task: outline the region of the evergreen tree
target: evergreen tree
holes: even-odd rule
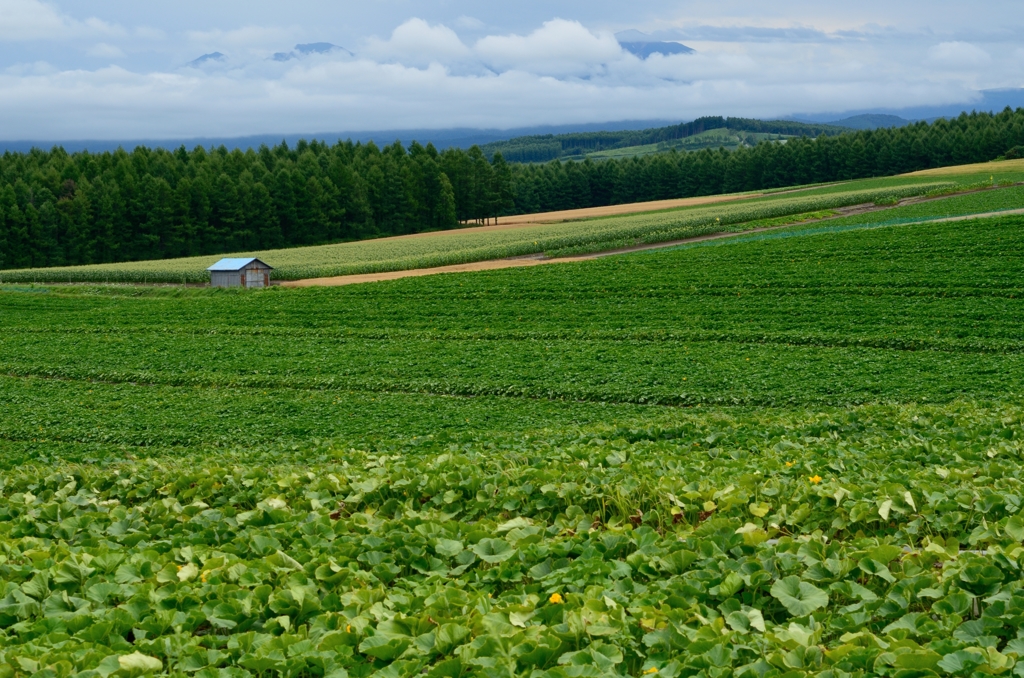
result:
[[[492,160],[493,182],[491,193],[493,197],[493,203],[489,211],[496,217],[511,213],[515,206],[512,170],[500,152],[496,152]]]
[[[447,175],[442,172],[439,176],[439,195],[435,214],[434,227],[441,229],[454,228],[458,223],[455,194],[454,189]]]
[[[111,262],[315,244],[449,227],[464,222],[509,215],[861,178],[994,159],[1024,144],[1024,108],[994,114],[978,113],[900,128],[791,139],[787,143],[767,142],[730,152],[720,149],[603,161],[559,161],[564,150],[593,151],[628,133],[539,138],[488,159],[480,148],[438,150],[431,146],[393,144],[382,149],[373,144],[301,142],[293,149],[286,144],[246,151],[219,149],[122,149],[109,153],[67,153],[61,148],[0,155],[0,268]],[[659,132],[649,143],[685,137],[704,129],[760,126],[773,133],[790,133],[785,124],[709,118]],[[509,160],[547,163],[510,165]]]

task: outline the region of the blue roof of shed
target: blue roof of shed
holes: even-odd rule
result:
[[[243,269],[252,262],[257,261],[270,269],[274,268],[268,265],[257,258],[251,257],[249,258],[224,258],[214,264],[207,269],[209,271],[237,271]]]

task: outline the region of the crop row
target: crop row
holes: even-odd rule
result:
[[[787,346],[780,343],[688,342],[633,342],[573,340],[539,341],[478,340],[474,341],[374,340],[311,341],[260,336],[247,338],[244,350],[238,350],[238,336],[208,337],[193,341],[177,336],[71,336],[59,342],[35,333],[16,348],[12,339],[4,342],[5,355],[0,367],[7,374],[108,382],[252,390],[286,388],[314,390],[402,392],[468,396],[494,396],[685,405],[701,403],[746,404],[812,403],[851,403],[890,399],[944,401],[963,396],[1013,397],[1024,380],[1024,354],[903,351],[859,347]],[[40,359],[46,350],[62,351],[58,356]]]
[[[664,241],[721,231],[738,224],[854,205],[921,195],[938,188],[952,186],[951,182],[933,182],[859,190],[849,190],[819,195],[812,193],[637,215],[471,233],[451,233],[377,241],[371,241],[253,253],[276,267],[275,278],[284,280],[429,267],[540,253],[568,248],[601,249],[604,242],[610,247],[623,240]],[[179,283],[208,281],[206,268],[220,257],[209,257],[61,268],[5,271],[0,275],[0,282],[74,282]]]
[[[7,374],[111,382],[213,388],[326,390],[540,398],[628,403],[832,403],[1012,396],[1024,381],[1024,314],[1019,269],[1024,243],[1020,216],[980,221],[900,227],[624,257],[618,260],[535,269],[527,276],[505,272],[446,277],[326,290],[275,290],[264,294],[148,293],[135,297],[107,289],[96,293],[1,293],[6,332],[0,342],[0,369]]]
[[[44,675],[128,678],[154,672],[207,677],[262,675],[359,676],[511,676],[708,675],[767,678],[816,674],[905,676],[1010,674],[1024,651],[1018,632],[1024,612],[1021,408],[877,407],[822,413],[674,414],[618,427],[600,426],[531,435],[477,436],[459,441],[425,438],[356,449],[345,443],[294,450],[270,448],[99,466],[22,465],[5,471],[0,504],[0,662],[8,676]]]
[[[904,206],[888,210],[835,220],[830,224],[838,226],[857,223],[872,224],[900,220],[931,218],[942,218],[1024,208],[1024,186],[1017,185],[993,190],[987,190]]]
[[[699,339],[702,332],[731,334],[835,335],[836,341],[887,335],[913,340],[1012,339],[1020,337],[1018,306],[1023,295],[1018,262],[1024,254],[1024,217],[1002,217],[974,221],[904,226],[809,237],[636,254],[590,262],[537,268],[524,275],[519,271],[499,271],[456,276],[438,276],[332,289],[272,290],[260,294],[127,288],[63,289],[0,286],[5,328],[94,332],[107,330],[203,333],[232,330],[257,334],[271,332],[327,337],[369,332],[380,338],[407,333],[480,336],[567,337],[599,331],[628,338],[661,332]]]

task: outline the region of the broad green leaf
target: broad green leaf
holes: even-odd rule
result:
[[[1004,529],[1007,535],[1017,542],[1024,542],[1024,520],[1019,516],[1013,516],[1008,519]]]
[[[452,558],[456,556],[464,550],[464,544],[460,541],[448,539],[439,539],[434,542],[434,551],[440,556]]]
[[[118,663],[121,669],[134,674],[156,671],[160,671],[163,667],[163,663],[157,658],[145,655],[137,652],[131,654],[118,657]]]
[[[976,653],[962,650],[945,655],[937,664],[940,668],[949,673],[956,675],[964,675],[968,674],[975,668],[980,666],[985,663],[986,659],[983,655]]]
[[[863,558],[858,563],[858,567],[866,574],[876,576],[890,583],[894,583],[896,579],[885,565],[871,558]]]
[[[807,582],[801,580],[795,576],[790,576],[775,582],[771,589],[771,595],[782,603],[792,616],[803,617],[818,609],[827,605],[829,601],[828,595],[822,590]]]
[[[766,503],[754,503],[749,505],[748,509],[751,514],[761,519],[771,511],[771,506]]]
[[[448,623],[440,626],[437,630],[435,642],[435,648],[438,653],[442,655],[448,655],[470,635],[470,630],[466,627],[458,624]]]
[[[507,542],[501,539],[484,538],[472,547],[472,551],[482,560],[488,563],[498,563],[506,561],[515,555],[517,551]]]
[[[742,610],[734,612],[727,615],[726,622],[732,629],[745,633],[749,632],[753,630],[763,633],[767,630],[762,614],[759,610],[751,608],[745,608]]]
[[[403,653],[412,644],[412,639],[399,637],[388,638],[381,636],[370,636],[361,642],[358,647],[359,651],[365,654],[384,661],[392,661]]]
[[[200,573],[198,568],[194,563],[189,563],[179,569],[177,573],[177,578],[183,582],[189,581],[195,578]]]

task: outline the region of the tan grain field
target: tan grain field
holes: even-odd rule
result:
[[[377,242],[392,240],[435,237],[455,233],[469,233],[503,231],[528,226],[567,222],[606,216],[618,216],[695,206],[699,206],[762,197],[762,193],[746,193],[654,201],[541,213],[501,217],[496,225],[478,226],[381,238]]]
[[[1024,171],[1024,159],[1009,160],[938,168],[919,171],[903,175],[909,177],[939,177],[943,176],[1011,172],[1019,172]]]

